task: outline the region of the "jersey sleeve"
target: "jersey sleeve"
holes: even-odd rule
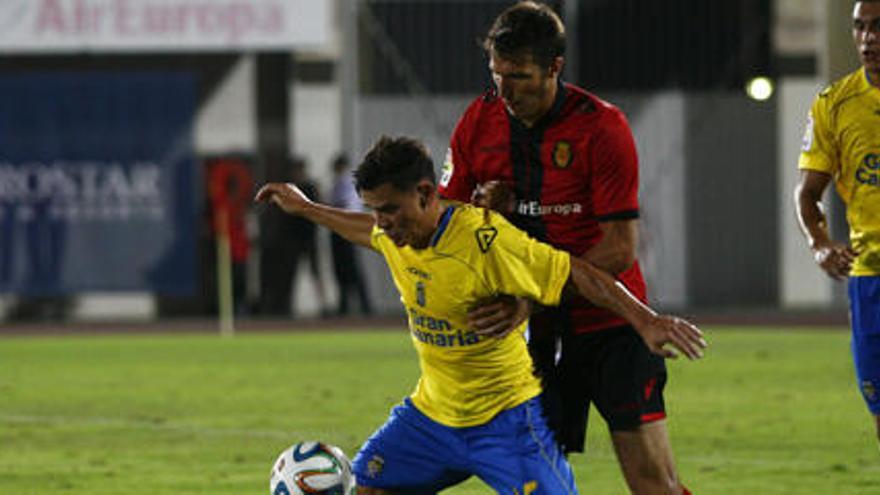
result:
[[[628,124],[622,115],[616,115],[603,126],[590,146],[590,155],[592,166],[590,177],[590,189],[593,193],[593,207],[598,221],[621,220],[638,218],[638,159],[634,140]]]
[[[828,106],[830,99],[826,90],[815,99],[811,107],[808,117],[800,155],[797,167],[802,170],[810,170],[833,174],[838,166],[834,157],[837,155],[830,127]]]
[[[485,277],[491,287],[499,293],[528,298],[544,305],[553,306],[559,304],[563,289],[570,275],[570,261],[569,254],[532,238],[509,223],[498,214],[492,213],[492,222],[477,230],[477,239],[485,258]]]
[[[454,131],[445,157],[438,188],[440,195],[445,198],[462,202],[469,202],[476,184],[472,171],[472,164],[467,152],[466,144],[472,125],[471,108],[469,108],[458,123]]]

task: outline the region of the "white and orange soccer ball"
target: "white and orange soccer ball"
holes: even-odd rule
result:
[[[342,450],[335,446],[320,442],[306,441],[295,444],[281,453],[273,465],[270,480],[270,495],[355,495],[355,480],[351,470],[351,463]]]

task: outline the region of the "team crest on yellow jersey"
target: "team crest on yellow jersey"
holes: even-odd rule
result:
[[[499,233],[495,227],[485,226],[476,230],[475,234],[477,239],[478,245],[480,249],[483,253],[486,253]]]
[[[571,163],[573,156],[572,146],[568,141],[560,140],[554,145],[553,158],[554,165],[559,168],[566,168]]]

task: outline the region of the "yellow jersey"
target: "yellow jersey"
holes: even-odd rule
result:
[[[420,411],[439,423],[451,427],[465,427],[485,424],[500,412],[516,406],[538,395],[542,388],[534,374],[524,335],[526,323],[503,338],[479,337],[467,325],[467,312],[481,302],[496,295],[505,294],[528,298],[544,305],[557,305],[570,272],[570,255],[530,238],[499,215],[473,206],[456,204],[447,208],[429,246],[423,250],[397,246],[378,227],[374,227],[371,244],[385,257],[407,313],[411,339],[418,353],[421,375],[410,400]]]
[[[819,94],[812,104],[799,162],[799,168],[831,174],[838,192],[846,207],[851,245],[859,254],[854,263],[850,274],[854,276],[867,276],[880,275],[880,89],[871,85],[864,70],[860,69],[834,83]]]

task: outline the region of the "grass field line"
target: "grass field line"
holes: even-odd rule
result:
[[[149,431],[178,432],[209,436],[250,437],[276,438],[280,440],[289,440],[314,435],[290,430],[280,430],[249,428],[215,427],[200,426],[163,420],[93,416],[29,415],[13,414],[0,414],[0,423],[9,425],[24,424],[72,425],[106,427],[122,427]],[[676,456],[679,465],[700,466],[719,466],[718,470],[728,470],[731,465],[760,468],[779,468],[800,471],[806,469],[823,470],[840,468],[844,464],[830,465],[826,462],[812,461],[802,458],[783,459],[751,455],[741,456],[703,454],[698,456]],[[588,454],[589,461],[614,462],[613,452],[594,451]],[[860,465],[849,468],[864,472],[880,472],[880,465]],[[581,455],[572,459],[575,464],[585,462]]]
[[[143,419],[94,416],[27,415],[6,414],[0,414],[0,423],[9,424],[34,424],[95,426],[102,427],[121,427],[154,431],[180,432],[211,436],[246,436],[284,439],[299,438],[306,434],[292,430],[279,430],[248,428],[207,427],[147,418]]]

